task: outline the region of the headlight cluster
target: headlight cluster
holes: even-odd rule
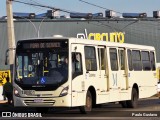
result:
[[[16,97],[20,97],[18,90],[15,88],[14,89],[14,94]]]
[[[62,96],[66,96],[68,94],[69,86],[68,86],[64,88],[61,92],[59,96],[62,97]]]

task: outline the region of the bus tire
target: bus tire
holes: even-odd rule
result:
[[[120,101],[120,103],[123,108],[127,108],[128,107],[126,101]]]
[[[81,113],[86,114],[92,111],[92,96],[90,92],[91,91],[87,91],[86,100],[85,106],[80,106],[79,108]]]
[[[43,113],[41,114],[46,113],[47,113],[49,109],[48,107],[37,107],[36,109],[38,113]]]
[[[134,87],[132,90],[131,100],[126,101],[127,107],[130,108],[136,108],[138,104],[138,92]]]

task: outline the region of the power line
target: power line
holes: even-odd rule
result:
[[[54,7],[41,4],[36,2],[32,0],[31,0],[32,2],[32,3],[20,1],[18,0],[12,0],[15,2],[23,4],[30,5],[35,7],[48,8],[54,10],[53,12],[58,11],[64,12],[69,14],[71,13],[79,13],[81,12],[77,12],[63,9]],[[79,16],[78,14],[76,15]],[[33,4],[33,2],[34,2],[34,3]],[[35,4],[36,3],[38,4]]]
[[[33,4],[44,5],[46,4],[43,4],[34,0],[30,0]]]
[[[20,0],[12,0],[15,2],[24,4],[34,6],[45,8],[47,8],[57,11],[58,10],[64,12],[69,13],[71,13],[67,10],[62,9],[49,6],[38,4],[31,3],[19,1]]]
[[[54,10],[53,12],[58,11],[59,11],[71,14],[73,13],[74,14],[77,16],[81,17],[81,14],[78,14],[81,12],[77,12],[73,11],[75,12],[67,10],[54,7],[40,4],[32,0],[30,0],[30,4],[29,2],[25,2],[17,0],[12,0],[15,2],[24,4],[36,7],[48,8]],[[86,14],[83,15],[87,17],[89,16],[87,12]],[[33,4],[33,2],[34,2],[34,3]],[[38,4],[35,4],[36,3]]]
[[[37,2],[33,0],[30,0],[32,3],[35,3],[35,4],[40,4],[40,3]],[[46,10],[42,8],[36,7],[37,9]],[[42,4],[41,4],[42,5]]]
[[[108,9],[104,7],[91,3],[87,2],[83,0],[79,0],[79,1],[93,6],[106,10],[110,10],[120,14],[122,14],[122,13],[114,10]]]
[[[47,8],[42,8],[37,6],[30,6],[32,9],[35,9],[38,12],[46,10]],[[37,3],[37,4],[40,4],[37,2],[32,0],[29,0],[30,2],[32,2],[32,3]],[[23,2],[28,0],[23,0]],[[25,5],[28,6],[28,5],[24,4]],[[22,0],[21,0],[22,1]]]
[[[29,0],[33,3],[30,3],[22,1],[16,0],[11,0],[15,2],[24,4],[29,5],[36,7],[39,7],[52,9],[56,11],[57,10],[68,13],[71,13],[71,11],[58,8],[45,5],[39,3],[34,0]],[[106,8],[90,3],[83,0],[78,0],[81,2],[83,2],[91,5],[94,6],[107,10],[111,10]],[[129,26],[137,22],[137,21],[134,22],[127,25],[123,28],[121,29],[124,29]],[[116,12],[122,14],[122,13],[115,11]],[[74,12],[77,13],[79,12]],[[113,9],[112,11],[114,11]]]

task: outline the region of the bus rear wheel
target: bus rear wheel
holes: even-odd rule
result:
[[[126,101],[120,101],[120,103],[123,108],[127,108],[128,107]]]
[[[90,92],[91,91],[88,91],[86,97],[86,102],[85,106],[80,106],[79,108],[81,113],[86,114],[92,111],[92,96]]]
[[[138,91],[134,88],[133,87],[132,92],[131,100],[127,101],[126,102],[128,108],[136,108],[138,105]]]

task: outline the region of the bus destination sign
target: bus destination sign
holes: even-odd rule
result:
[[[50,48],[60,48],[61,46],[61,42],[39,42],[37,43],[23,43],[23,48],[28,49],[37,49]]]

